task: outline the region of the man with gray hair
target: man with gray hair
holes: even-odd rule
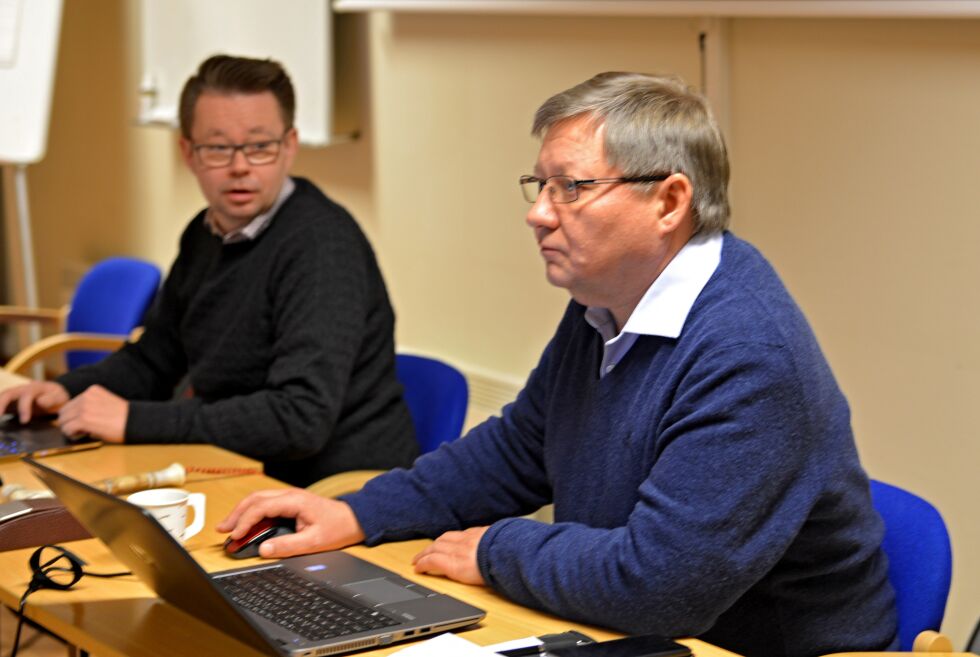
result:
[[[237,537],[262,516],[296,516],[303,531],[263,544],[265,557],[426,536],[437,539],[414,559],[416,570],[492,587],[521,604],[626,632],[698,637],[747,656],[803,657],[847,650],[881,650],[895,646],[896,616],[881,544],[883,527],[871,504],[868,480],[858,461],[847,406],[807,322],[769,264],[753,247],[728,232],[728,162],[724,142],[705,100],[676,78],[606,72],[551,98],[537,112],[533,130],[543,141],[534,171],[520,179],[549,282],[569,291],[573,300],[517,401],[461,439],[419,459],[411,470],[393,470],[338,502],[300,491],[264,492],[245,498],[219,528]],[[520,517],[552,501],[556,520],[551,524]]]

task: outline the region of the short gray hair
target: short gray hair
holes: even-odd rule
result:
[[[723,231],[728,226],[730,213],[727,190],[729,178],[729,166],[724,139],[705,99],[678,77],[616,72],[605,72],[549,98],[536,112],[531,133],[541,139],[554,124],[583,115],[590,115],[597,125],[605,125],[605,150],[608,163],[622,170],[624,176],[639,176],[663,173],[683,173],[690,179],[693,187],[692,211],[695,232],[710,233]]]

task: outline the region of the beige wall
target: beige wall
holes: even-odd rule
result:
[[[951,525],[956,563],[946,629],[961,646],[980,609],[980,524],[970,488],[980,455],[972,403],[980,391],[980,304],[973,286],[980,277],[977,168],[980,61],[980,22],[787,20],[739,19],[730,25],[735,229],[764,249],[807,314],[852,405],[859,448],[871,475],[915,489],[938,505]],[[355,64],[368,83],[360,141],[301,154],[295,172],[311,177],[358,216],[379,252],[399,318],[398,342],[506,379],[521,380],[535,361],[565,304],[565,294],[546,285],[515,180],[532,166],[537,144],[527,135],[532,111],[546,96],[605,68],[676,72],[698,81],[696,20],[378,14],[346,21],[345,33],[361,39],[365,56]],[[179,163],[170,132],[129,126],[135,105],[135,72],[117,62],[134,57],[132,5],[124,0],[67,0],[49,157],[30,171],[43,298],[55,297],[61,263],[125,249],[168,265],[184,222],[202,204],[195,184]]]

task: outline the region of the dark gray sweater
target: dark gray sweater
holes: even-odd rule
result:
[[[351,216],[305,179],[295,178],[296,189],[278,211],[268,228],[253,240],[224,245],[204,224],[204,211],[192,220],[181,238],[179,254],[148,316],[142,338],[93,366],[79,368],[58,379],[73,397],[95,383],[131,400],[125,438],[127,443],[210,443],[262,460],[269,475],[302,487],[338,471],[408,466],[418,453],[412,423],[395,376],[393,336],[394,315],[371,247]],[[173,400],[174,388],[187,375],[193,395]]]
[[[348,498],[371,544],[490,524],[478,547],[479,569],[489,585],[520,603],[569,618],[629,632],[698,637],[750,657],[810,657],[840,651],[879,650],[895,646],[896,614],[881,543],[883,526],[871,503],[868,480],[860,465],[851,432],[849,409],[806,321],[770,266],[753,247],[726,233],[720,265],[694,304],[678,339],[642,335],[612,373],[598,379],[603,340],[583,319],[584,308],[573,302],[516,402],[464,438],[419,458],[412,470],[394,470]],[[554,502],[554,525],[518,517],[548,502]]]

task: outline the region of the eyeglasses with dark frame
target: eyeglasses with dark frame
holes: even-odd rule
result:
[[[201,164],[209,168],[217,168],[229,166],[233,162],[236,152],[240,150],[249,164],[257,166],[271,164],[277,160],[287,131],[279,139],[269,140],[269,139],[239,144],[194,144],[192,148]]]
[[[672,174],[656,174],[652,175],[609,178],[585,179],[575,179],[569,176],[550,176],[544,179],[529,175],[522,175],[519,180],[523,195],[526,201],[534,204],[542,191],[547,187],[550,200],[555,203],[570,203],[578,200],[578,188],[584,186],[602,184],[627,183],[644,183],[659,182],[668,178]]]

